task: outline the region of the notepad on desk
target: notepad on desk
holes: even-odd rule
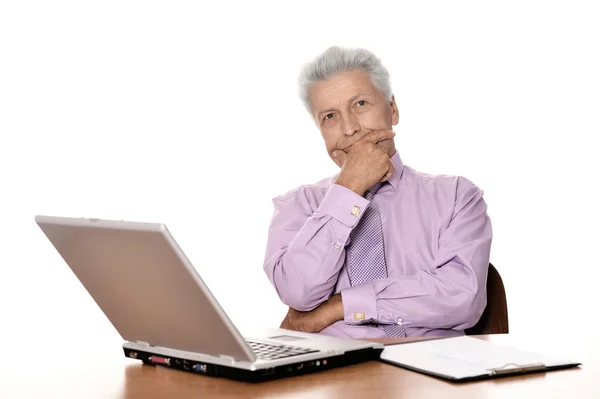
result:
[[[485,379],[509,375],[543,371],[549,371],[579,366],[580,363],[558,359],[550,357],[503,346],[479,339],[464,336],[451,338],[422,341],[386,346],[380,357],[382,361],[422,373],[457,382]]]

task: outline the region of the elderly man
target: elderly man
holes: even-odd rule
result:
[[[392,127],[399,122],[399,112],[391,89],[388,72],[377,57],[367,50],[332,47],[304,67],[300,79],[301,97],[324,139],[328,154],[341,169],[338,174],[314,184],[302,186],[274,199],[275,210],[269,230],[264,269],[280,298],[290,309],[280,327],[288,329],[354,338],[374,338],[429,335],[446,336],[460,335],[478,321],[486,305],[486,283],[492,235],[492,229],[482,191],[465,177],[436,176],[418,172],[403,163],[395,147]]]

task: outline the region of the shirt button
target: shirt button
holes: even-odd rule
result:
[[[342,246],[341,245],[339,241],[336,241],[333,246],[334,246],[334,248],[338,249]]]
[[[403,325],[403,319],[399,318],[397,320],[397,324],[401,326]]]

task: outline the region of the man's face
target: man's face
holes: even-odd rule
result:
[[[310,102],[312,106],[312,113],[325,141],[326,147],[330,156],[338,166],[342,166],[332,157],[333,150],[343,150],[347,153],[353,144],[372,130],[392,130],[392,126],[398,123],[399,115],[395,100],[388,101],[374,85],[366,72],[358,70],[338,74],[325,81],[318,82],[311,87],[309,94]],[[391,158],[396,152],[394,142],[390,139],[377,143]]]

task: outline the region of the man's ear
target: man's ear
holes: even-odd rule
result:
[[[392,94],[392,97],[389,103],[391,108],[392,116],[392,125],[397,125],[399,121],[399,112],[395,99],[395,98]]]

